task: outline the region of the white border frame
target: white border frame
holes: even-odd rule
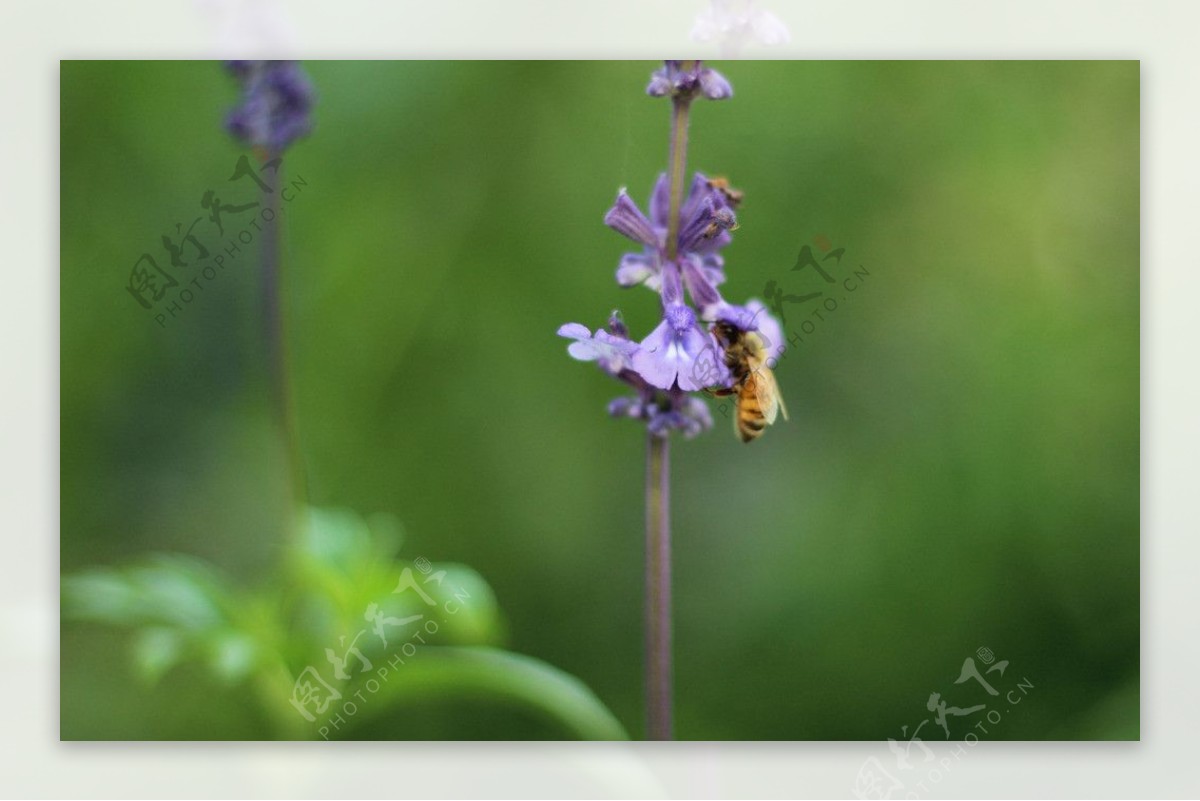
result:
[[[555,6],[523,0],[441,3],[339,1],[328,10],[316,0],[194,0],[125,0],[80,4],[29,1],[7,5],[0,30],[6,167],[2,202],[7,283],[0,297],[5,389],[0,395],[4,444],[0,489],[8,531],[0,574],[0,686],[5,687],[1,792],[28,797],[393,797],[849,797],[856,772],[879,743],[473,744],[347,743],[262,744],[91,744],[58,742],[58,162],[58,59],[265,56],[424,58],[478,57],[641,58],[710,53],[687,40],[692,21],[708,0],[622,0]],[[1197,504],[1200,392],[1196,353],[1200,267],[1194,240],[1200,205],[1198,86],[1200,82],[1200,3],[1041,0],[992,3],[939,0],[803,3],[792,0],[758,0],[791,27],[791,45],[746,51],[746,56],[780,58],[1121,58],[1142,60],[1142,435],[1142,743],[980,743],[926,797],[1195,797],[1200,791],[1190,733],[1200,714],[1200,653],[1194,615],[1199,606]],[[288,16],[281,28],[262,22],[274,12]]]

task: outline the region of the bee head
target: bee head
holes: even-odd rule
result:
[[[737,342],[742,337],[742,332],[739,328],[728,322],[724,321],[718,321],[713,324],[711,331],[718,341],[723,347],[727,347]]]

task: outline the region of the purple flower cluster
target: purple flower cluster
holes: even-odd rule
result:
[[[733,379],[716,338],[701,322],[724,321],[759,334],[775,359],[782,353],[781,328],[757,300],[740,307],[726,302],[717,287],[725,281],[724,260],[718,252],[732,241],[731,231],[737,227],[734,196],[719,183],[697,172],[681,205],[674,248],[668,247],[670,232],[669,176],[660,174],[649,199],[647,216],[622,188],[604,220],[609,227],[642,246],[642,251],[623,254],[616,271],[616,280],[623,288],[643,284],[661,296],[662,320],[641,342],[633,341],[616,311],[605,328],[594,331],[574,322],[560,327],[558,335],[574,340],[567,352],[577,360],[596,361],[603,370],[637,390],[635,398],[618,398],[609,405],[610,415],[645,420],[651,433],[665,435],[674,428],[689,438],[713,425],[706,403],[688,393],[731,386]],[[694,61],[687,70],[677,62],[669,62],[655,74],[647,91],[652,95],[702,94],[714,100],[730,96],[732,91],[724,77]]]
[[[269,153],[279,154],[293,142],[309,133],[312,126],[311,111],[314,104],[314,90],[303,68],[295,61],[228,61],[226,67],[242,85],[241,103],[231,110],[226,119],[226,127],[232,135],[251,146],[266,148]]]
[[[664,67],[653,74],[646,91],[651,96],[671,96],[703,94],[706,98],[716,100],[732,97],[732,87],[722,75],[714,70],[704,67],[700,61],[685,62],[668,60],[664,63]]]

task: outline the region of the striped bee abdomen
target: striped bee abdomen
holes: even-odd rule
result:
[[[739,390],[735,425],[739,438],[744,442],[748,442],[757,438],[761,435],[766,425],[766,420],[759,401],[753,378],[748,377]]]

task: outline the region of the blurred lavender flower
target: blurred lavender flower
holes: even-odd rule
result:
[[[314,90],[303,68],[294,61],[243,61],[226,61],[227,70],[242,84],[242,96],[240,104],[231,110],[226,119],[226,127],[231,134],[249,145],[266,149],[268,153],[278,154],[295,141],[310,132],[312,125],[311,112],[314,102]]]
[[[726,183],[696,172],[685,197],[678,204],[678,223],[672,229],[669,175],[660,174],[649,197],[647,215],[622,188],[603,220],[610,228],[642,246],[642,251],[623,254],[616,270],[616,282],[624,288],[642,284],[659,294],[663,310],[660,323],[641,342],[633,341],[615,311],[606,330],[591,331],[578,322],[561,326],[558,335],[575,340],[568,348],[569,355],[581,361],[596,361],[603,370],[634,388],[637,396],[617,399],[608,406],[611,416],[644,419],[651,433],[663,436],[677,429],[688,438],[712,426],[706,403],[687,394],[708,389],[729,389],[733,380],[717,340],[703,323],[721,320],[747,331],[757,331],[777,359],[782,350],[780,327],[758,300],[741,307],[726,302],[717,288],[725,281],[724,261],[719,252],[732,241],[731,233],[737,226],[735,207],[741,195],[728,189]],[[733,93],[724,77],[696,62],[667,61],[651,78],[648,94],[673,96],[676,103],[686,104],[696,97],[724,98]]]
[[[241,85],[241,102],[226,115],[225,127],[232,136],[255,149],[257,158],[269,165],[273,162],[277,180],[282,178],[281,155],[287,147],[311,130],[315,91],[304,70],[295,61],[264,61],[235,60],[225,62],[225,67]],[[273,407],[288,457],[293,511],[306,503],[307,487],[291,395],[284,316],[281,226],[277,223],[263,229],[259,254],[264,331],[267,347]],[[255,178],[259,185],[263,213],[272,212],[272,217],[262,216],[265,222],[280,217],[282,195]]]

